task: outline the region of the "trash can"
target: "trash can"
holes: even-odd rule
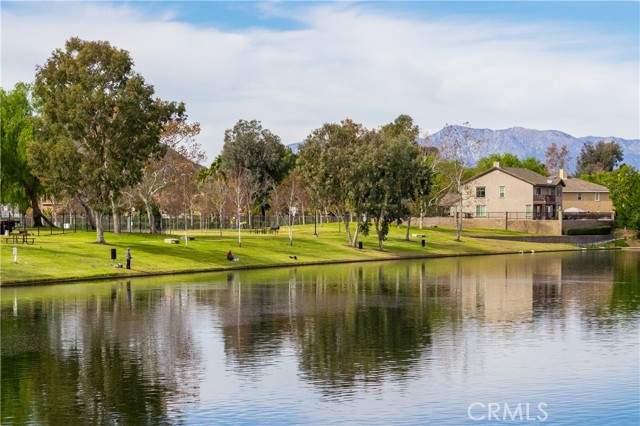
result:
[[[358,248],[360,249],[364,248],[363,247],[361,240],[359,243],[358,241]]]
[[[425,247],[425,239],[422,239],[421,242],[421,246],[424,247]]]
[[[116,260],[117,256],[116,255],[116,249],[111,249],[111,258],[112,260]]]

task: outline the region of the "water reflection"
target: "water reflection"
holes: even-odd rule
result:
[[[2,421],[9,424],[38,423],[198,423],[217,415],[252,417],[243,403],[282,415],[283,423],[331,422],[322,407],[334,401],[351,401],[353,413],[339,413],[355,422],[369,418],[358,409],[383,419],[391,415],[368,400],[368,411],[359,406],[364,394],[373,393],[376,398],[403,395],[406,411],[406,422],[465,417],[465,408],[436,390],[422,390],[416,395],[402,391],[426,382],[441,389],[458,390],[457,397],[469,402],[497,364],[514,376],[493,390],[485,384],[482,393],[522,393],[524,380],[531,389],[545,389],[545,383],[531,383],[531,372],[519,372],[524,362],[535,371],[522,346],[532,353],[545,344],[567,351],[558,362],[587,362],[563,345],[585,345],[598,356],[621,347],[619,331],[637,330],[640,304],[638,252],[590,252],[567,254],[531,254],[250,271],[81,285],[2,289]],[[302,394],[295,409],[279,398]],[[295,418],[301,405],[318,418]],[[593,333],[611,345],[606,351],[594,343]],[[625,350],[638,344],[627,339]],[[320,397],[320,408],[312,401]]]

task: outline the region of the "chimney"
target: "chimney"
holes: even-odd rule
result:
[[[496,168],[500,168],[500,163],[499,161],[495,161],[494,163],[493,161],[493,167]]]
[[[567,173],[568,172],[564,169],[560,169],[559,172],[559,178],[562,179],[566,179],[568,178]]]

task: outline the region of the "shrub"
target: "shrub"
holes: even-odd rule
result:
[[[563,235],[606,235],[611,233],[612,229],[610,226],[598,226],[600,227],[583,228],[579,228],[567,229],[563,231]]]

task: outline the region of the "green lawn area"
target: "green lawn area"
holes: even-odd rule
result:
[[[239,248],[237,231],[209,231],[205,232],[189,231],[189,236],[195,237],[186,248],[183,240],[178,244],[167,244],[163,240],[171,236],[130,233],[115,234],[105,233],[106,244],[95,244],[95,232],[82,231],[51,234],[41,230],[40,235],[34,229],[35,241],[33,245],[7,244],[3,237],[0,244],[0,279],[3,285],[19,283],[114,277],[179,272],[189,272],[288,265],[439,256],[514,253],[533,250],[538,251],[576,249],[571,245],[525,243],[477,238],[484,235],[519,235],[513,232],[489,230],[464,230],[461,242],[455,241],[455,229],[441,228],[421,230],[412,226],[411,233],[425,234],[426,247],[421,246],[421,237],[411,237],[411,241],[404,241],[406,229],[392,227],[383,251],[379,251],[375,233],[359,239],[363,244],[362,250],[348,246],[344,230],[337,224],[319,225],[319,237],[313,236],[314,225],[295,226],[294,231],[294,245],[289,245],[288,228],[283,227],[278,234],[255,234],[242,230],[242,246]],[[114,262],[125,263],[125,249],[131,247],[132,258],[132,270],[114,268]],[[240,260],[236,262],[226,261],[226,254],[230,249]],[[14,263],[12,252],[14,246],[18,248],[18,264]],[[116,262],[112,261],[110,255],[113,248],[118,252]]]

